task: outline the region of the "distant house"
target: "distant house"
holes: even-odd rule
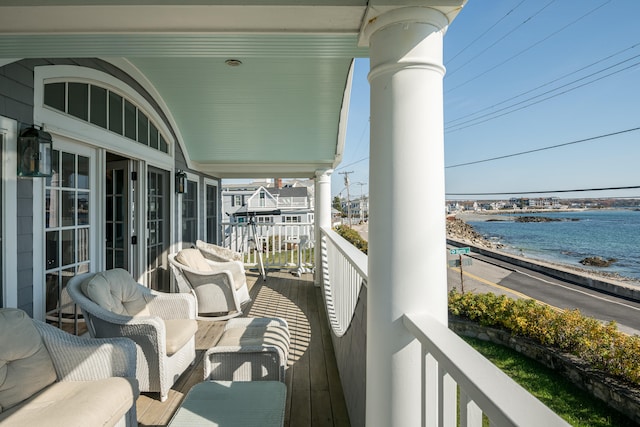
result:
[[[313,193],[302,181],[296,181],[282,185],[281,180],[276,180],[272,187],[266,186],[264,182],[257,182],[241,185],[235,184],[223,186],[222,192],[224,219],[233,223],[247,222],[247,217],[253,217],[256,223],[308,223],[314,221],[314,212]]]
[[[362,197],[349,201],[345,200],[341,200],[341,206],[344,213],[349,213],[352,218],[356,218],[362,220],[366,220],[369,216],[369,200],[367,196],[362,196]]]

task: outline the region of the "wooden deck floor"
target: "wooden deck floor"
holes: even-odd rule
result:
[[[299,279],[287,271],[270,271],[265,282],[249,271],[248,277],[252,302],[243,310],[249,317],[278,316],[287,320],[291,334],[291,345],[286,375],[287,401],[285,416],[285,426],[293,427],[349,426],[349,419],[337,370],[329,328],[319,288],[314,287],[311,275],[304,275]],[[136,403],[139,426],[166,426],[188,391],[195,384],[202,381],[204,351],[218,342],[225,322],[199,321],[199,328],[196,337],[196,364],[182,375],[170,391],[166,402],[160,402],[156,393],[143,393]]]

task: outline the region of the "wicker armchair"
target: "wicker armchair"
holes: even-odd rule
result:
[[[0,357],[4,368],[0,386],[0,424],[10,426],[43,425],[59,425],[70,426],[95,425],[137,426],[136,411],[136,400],[139,394],[135,373],[136,369],[136,348],[132,341],[124,338],[94,339],[77,337],[47,324],[30,318],[22,310],[7,308],[0,310]]]
[[[81,309],[92,337],[126,337],[135,341],[138,355],[137,376],[141,391],[150,392],[160,392],[160,401],[165,401],[169,390],[178,378],[195,360],[195,334],[197,330],[195,298],[188,294],[167,294],[153,291],[135,282],[127,271],[119,269],[96,273],[88,273],[72,277],[67,286],[69,294]]]
[[[250,301],[246,278],[242,264],[236,261],[226,262],[217,262],[206,259],[198,249],[184,249],[176,254],[169,255],[169,262],[176,279],[180,292],[191,292],[196,296],[198,311],[198,318],[205,320],[226,320],[242,314],[242,305]]]

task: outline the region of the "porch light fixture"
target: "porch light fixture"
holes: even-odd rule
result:
[[[241,61],[237,59],[227,59],[224,63],[231,67],[236,67],[242,65],[242,61]]]
[[[180,193],[181,194],[186,192],[186,186],[187,176],[185,172],[181,170],[178,170],[175,175],[175,183],[176,193]]]
[[[24,131],[18,139],[17,143],[18,161],[17,175],[21,177],[52,177],[52,138],[50,134],[40,129],[36,129],[35,125],[33,125]]]

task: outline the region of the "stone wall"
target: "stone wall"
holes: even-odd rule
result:
[[[514,336],[509,332],[503,330],[482,326],[476,323],[449,316],[449,328],[459,335],[476,338],[506,346],[551,368],[567,378],[580,388],[587,391],[597,398],[605,402],[612,408],[624,414],[636,423],[640,425],[640,387],[635,387],[611,377],[602,372],[589,367],[577,357],[551,348],[545,347],[525,338]]]

